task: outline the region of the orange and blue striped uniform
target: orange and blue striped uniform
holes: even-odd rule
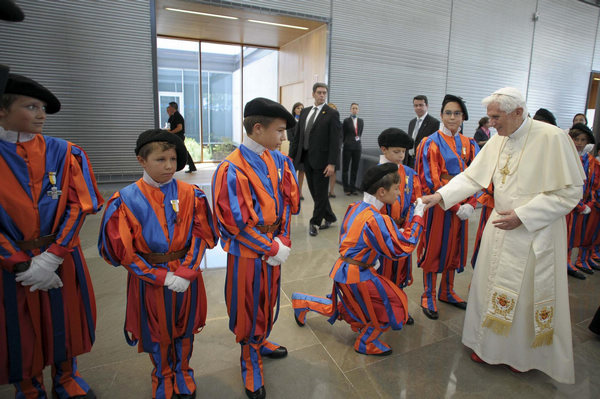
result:
[[[568,247],[567,268],[570,270],[576,270],[581,269],[589,273],[592,269],[592,264],[596,265],[592,258],[594,250],[593,245],[593,240],[599,229],[597,214],[600,207],[598,192],[600,189],[600,162],[594,158],[591,154],[587,153],[580,157],[583,168],[586,174],[586,179],[584,182],[582,198],[574,209],[567,215],[568,237]],[[579,248],[578,255],[574,265],[571,261],[571,253],[573,248]],[[584,209],[586,205],[593,211],[589,214],[585,215],[581,213]]]
[[[590,172],[593,175],[596,182],[594,185],[597,189],[593,193],[595,199],[594,203],[586,231],[586,235],[591,236],[591,245],[589,249],[591,255],[590,259],[594,262],[600,264],[600,161],[596,158],[598,162],[594,162]]]
[[[424,277],[424,294],[422,295],[421,306],[432,311],[437,311],[435,296],[437,273],[442,273],[442,277],[438,296],[440,300],[453,303],[464,302],[454,291],[453,287],[455,271],[462,272],[466,263],[468,244],[468,221],[462,221],[455,215],[460,205],[467,203],[475,207],[476,203],[475,197],[471,197],[445,211],[438,205],[428,210],[425,217],[425,234],[417,249],[418,260],[417,265],[423,269]],[[423,194],[432,194],[449,182],[451,178],[459,174],[467,168],[479,151],[479,147],[475,141],[458,133],[453,136],[446,135],[440,130],[426,138],[420,143],[417,149],[415,168],[420,177]]]
[[[476,194],[477,201],[482,205],[481,210],[479,223],[474,245],[474,249],[473,254],[471,260],[471,264],[474,269],[475,267],[477,258],[480,247],[483,232],[488,220],[491,213],[494,208],[493,183],[490,183],[489,187],[480,191]]]
[[[271,251],[276,236],[286,245],[291,246],[290,233],[291,215],[299,213],[299,191],[292,161],[278,151],[264,150],[259,156],[243,143],[216,168],[212,184],[214,216],[218,225],[222,246],[227,253],[227,271],[225,289],[225,298],[230,319],[229,326],[241,348],[241,364],[242,376],[246,389],[254,392],[264,385],[262,356],[277,348],[277,344],[267,341],[279,310],[280,280],[280,266],[271,266],[266,263],[264,256],[274,255]]]
[[[292,295],[292,303],[296,318],[301,324],[305,323],[306,315],[309,310],[314,311],[330,318],[329,322],[333,324],[338,319],[343,320],[350,324],[352,330],[360,333],[354,344],[354,348],[357,352],[365,354],[382,354],[391,350],[389,346],[378,337],[389,328],[400,330],[408,318],[407,295],[392,281],[381,275],[372,267],[365,267],[351,262],[359,262],[365,265],[373,265],[377,259],[384,258],[394,260],[408,256],[415,248],[423,229],[423,219],[419,216],[415,216],[402,234],[393,219],[386,215],[382,215],[378,209],[362,200],[350,205],[345,215],[340,232],[339,258],[334,265],[330,273],[333,283],[332,293],[326,297],[315,296],[297,292]]]
[[[217,237],[209,204],[203,191],[197,187],[174,179],[160,187],[154,187],[141,179],[115,193],[108,203],[102,221],[98,245],[99,251],[106,261],[115,266],[123,265],[128,271],[125,334],[128,343],[133,346],[138,344],[138,352],[148,352],[154,367],[152,372],[153,398],[168,398],[177,395],[191,395],[197,390],[189,360],[192,354],[194,334],[198,333],[205,324],[207,307],[205,289],[201,271],[201,263],[205,250],[216,245]],[[165,277],[170,270],[175,275],[191,281],[189,288],[185,292],[177,293],[164,286]],[[181,258],[162,263],[151,264],[141,255],[152,253],[172,253],[182,250],[186,253]]]
[[[408,228],[413,217],[414,207],[416,200],[422,196],[420,182],[418,174],[411,168],[404,165],[400,165],[398,171],[400,178],[399,188],[401,193],[394,204],[387,204],[381,209],[381,213],[388,215],[394,220],[399,228]],[[394,260],[381,257],[380,262],[381,265],[377,272],[394,282],[398,287],[403,288],[412,284],[412,255],[410,252],[407,256]]]
[[[79,147],[67,141],[38,134],[28,141],[13,143],[0,139],[0,174],[2,178],[0,189],[0,338],[0,384],[13,383],[17,391],[17,398],[31,398],[46,397],[42,374],[45,365],[52,365],[53,390],[59,398],[84,395],[90,388],[77,371],[76,356],[90,351],[95,338],[96,309],[92,283],[80,245],[78,234],[87,214],[97,213],[104,201],[98,190],[91,166],[85,152]],[[33,292],[15,281],[14,264],[27,261],[46,250],[65,259],[56,272],[62,281],[64,287],[43,291],[37,290]],[[21,242],[55,234],[52,244],[29,250],[20,249]]]

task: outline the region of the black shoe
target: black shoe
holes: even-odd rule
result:
[[[92,389],[89,389],[86,395],[80,395],[72,397],[70,398],[73,399],[96,399],[96,396]],[[59,396],[58,395],[54,389],[52,391],[52,395],[53,399],[58,399]]]
[[[594,274],[593,270],[584,268],[580,268],[582,269],[578,269],[582,272],[590,275]]]
[[[593,270],[600,271],[600,265],[597,264],[593,262],[588,262],[588,264]]]
[[[295,311],[294,313],[294,318],[298,326],[303,327],[304,327],[305,323],[302,323],[298,318],[296,315]]]
[[[198,169],[190,170],[189,169],[184,172],[186,173],[195,173],[197,170]]]
[[[329,193],[329,198],[336,198],[336,195],[332,193]]]
[[[409,315],[407,320],[405,324],[408,325],[413,325],[414,323],[414,318],[413,320],[412,316]]]
[[[319,228],[320,230],[324,230],[329,228],[333,222],[328,222],[330,221],[325,220],[321,226]]]
[[[438,312],[436,311],[429,310],[428,308],[422,307],[423,312],[428,318],[433,320],[437,320],[439,316],[438,317]]]
[[[304,198],[303,196],[300,196],[300,199],[301,201],[305,199]]]
[[[567,271],[568,275],[581,280],[585,280],[586,278],[581,272],[573,270],[568,269]]]
[[[286,357],[288,353],[287,349],[283,346],[279,346],[279,347],[270,353],[269,354],[261,355],[264,357],[268,357],[273,359],[277,359]]]
[[[173,398],[176,399],[195,399],[196,397],[196,391],[195,391],[191,394],[175,394],[174,392]]]
[[[393,351],[390,349],[387,351],[380,353],[369,354],[360,352],[358,350],[354,349],[356,353],[358,353],[362,355],[373,356],[379,356],[381,357],[391,355]]]
[[[354,193],[352,192],[345,192],[345,195],[350,196]]]
[[[450,302],[439,299],[440,302],[443,302],[456,307],[463,310],[466,310],[467,306],[467,302]]]
[[[264,399],[266,396],[266,391],[263,385],[258,390],[253,392],[248,390],[248,389],[245,390],[247,395],[249,399]]]
[[[316,236],[318,235],[318,231],[317,227],[319,226],[310,224],[309,229],[309,234],[312,236]]]

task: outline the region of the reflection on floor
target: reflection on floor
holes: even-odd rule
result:
[[[309,314],[305,328],[298,327],[294,320],[289,298],[295,290],[322,295],[331,291],[331,282],[327,274],[337,257],[339,223],[313,237],[308,236],[308,222],[312,209],[312,201],[305,185],[302,213],[293,219],[293,247],[291,255],[282,269],[281,309],[271,339],[288,347],[289,357],[279,360],[264,359],[266,387],[269,398],[536,398],[600,398],[600,340],[586,328],[600,302],[600,272],[582,281],[569,278],[571,315],[576,371],[576,385],[561,385],[537,371],[514,375],[507,367],[476,364],[469,359],[469,352],[460,342],[464,312],[444,304],[439,305],[440,320],[428,320],[420,310],[419,302],[422,286],[422,275],[419,269],[413,267],[414,284],[406,290],[409,298],[409,309],[416,323],[400,331],[388,331],[383,338],[393,349],[393,355],[384,358],[364,356],[354,352],[352,345],[356,335],[347,324],[339,322],[332,326],[321,315]],[[93,388],[99,398],[151,398],[151,365],[148,356],[127,345],[122,330],[125,311],[125,269],[112,267],[99,258],[96,243],[101,214],[88,218],[81,232],[82,243],[94,284],[98,313],[95,345],[92,352],[79,358],[80,372]],[[228,328],[228,319],[224,299],[224,256],[216,251],[208,256],[209,269],[204,272],[208,301],[208,318],[206,328],[196,336],[194,353],[191,360],[198,388],[198,398],[245,398],[239,367],[239,348]],[[201,185],[208,194],[213,165],[193,174],[177,173],[178,178]],[[336,186],[337,198],[331,201],[340,222],[349,203],[360,198],[343,196],[341,186]],[[465,299],[472,272],[470,268],[456,278],[457,292]],[[0,398],[14,397],[11,386],[0,387]],[[471,245],[478,219],[478,212],[470,222]],[[103,187],[107,199],[117,187]],[[46,387],[52,386],[46,369]]]

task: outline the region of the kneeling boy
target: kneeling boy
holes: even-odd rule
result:
[[[395,330],[400,330],[409,318],[406,295],[394,282],[376,272],[377,259],[383,257],[393,260],[406,256],[414,250],[423,228],[423,218],[424,206],[418,199],[414,212],[414,216],[409,226],[401,233],[392,218],[379,212],[385,204],[395,203],[399,194],[399,182],[398,165],[387,163],[369,168],[363,178],[362,189],[365,193],[363,200],[350,205],[345,215],[340,232],[339,258],[334,265],[329,275],[334,281],[331,297],[326,298],[299,293],[293,293],[292,300],[296,320],[300,327],[304,325],[307,312],[311,310],[329,317],[332,324],[339,318],[350,324],[353,331],[360,333],[354,344],[354,350],[361,354],[384,355],[391,354],[392,349],[378,337],[390,327]]]

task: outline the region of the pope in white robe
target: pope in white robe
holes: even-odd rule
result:
[[[577,204],[582,195],[584,172],[574,145],[567,135],[557,127],[528,118],[524,99],[517,89],[504,87],[483,100],[492,126],[499,132],[490,139],[467,169],[433,195],[424,197],[423,201],[431,207],[439,202],[445,210],[493,182],[495,207],[486,224],[470,289],[463,331],[462,343],[473,350],[472,360],[491,364],[505,364],[517,371],[540,370],[560,383],[575,383],[566,266],[567,256],[567,233],[565,217]]]

